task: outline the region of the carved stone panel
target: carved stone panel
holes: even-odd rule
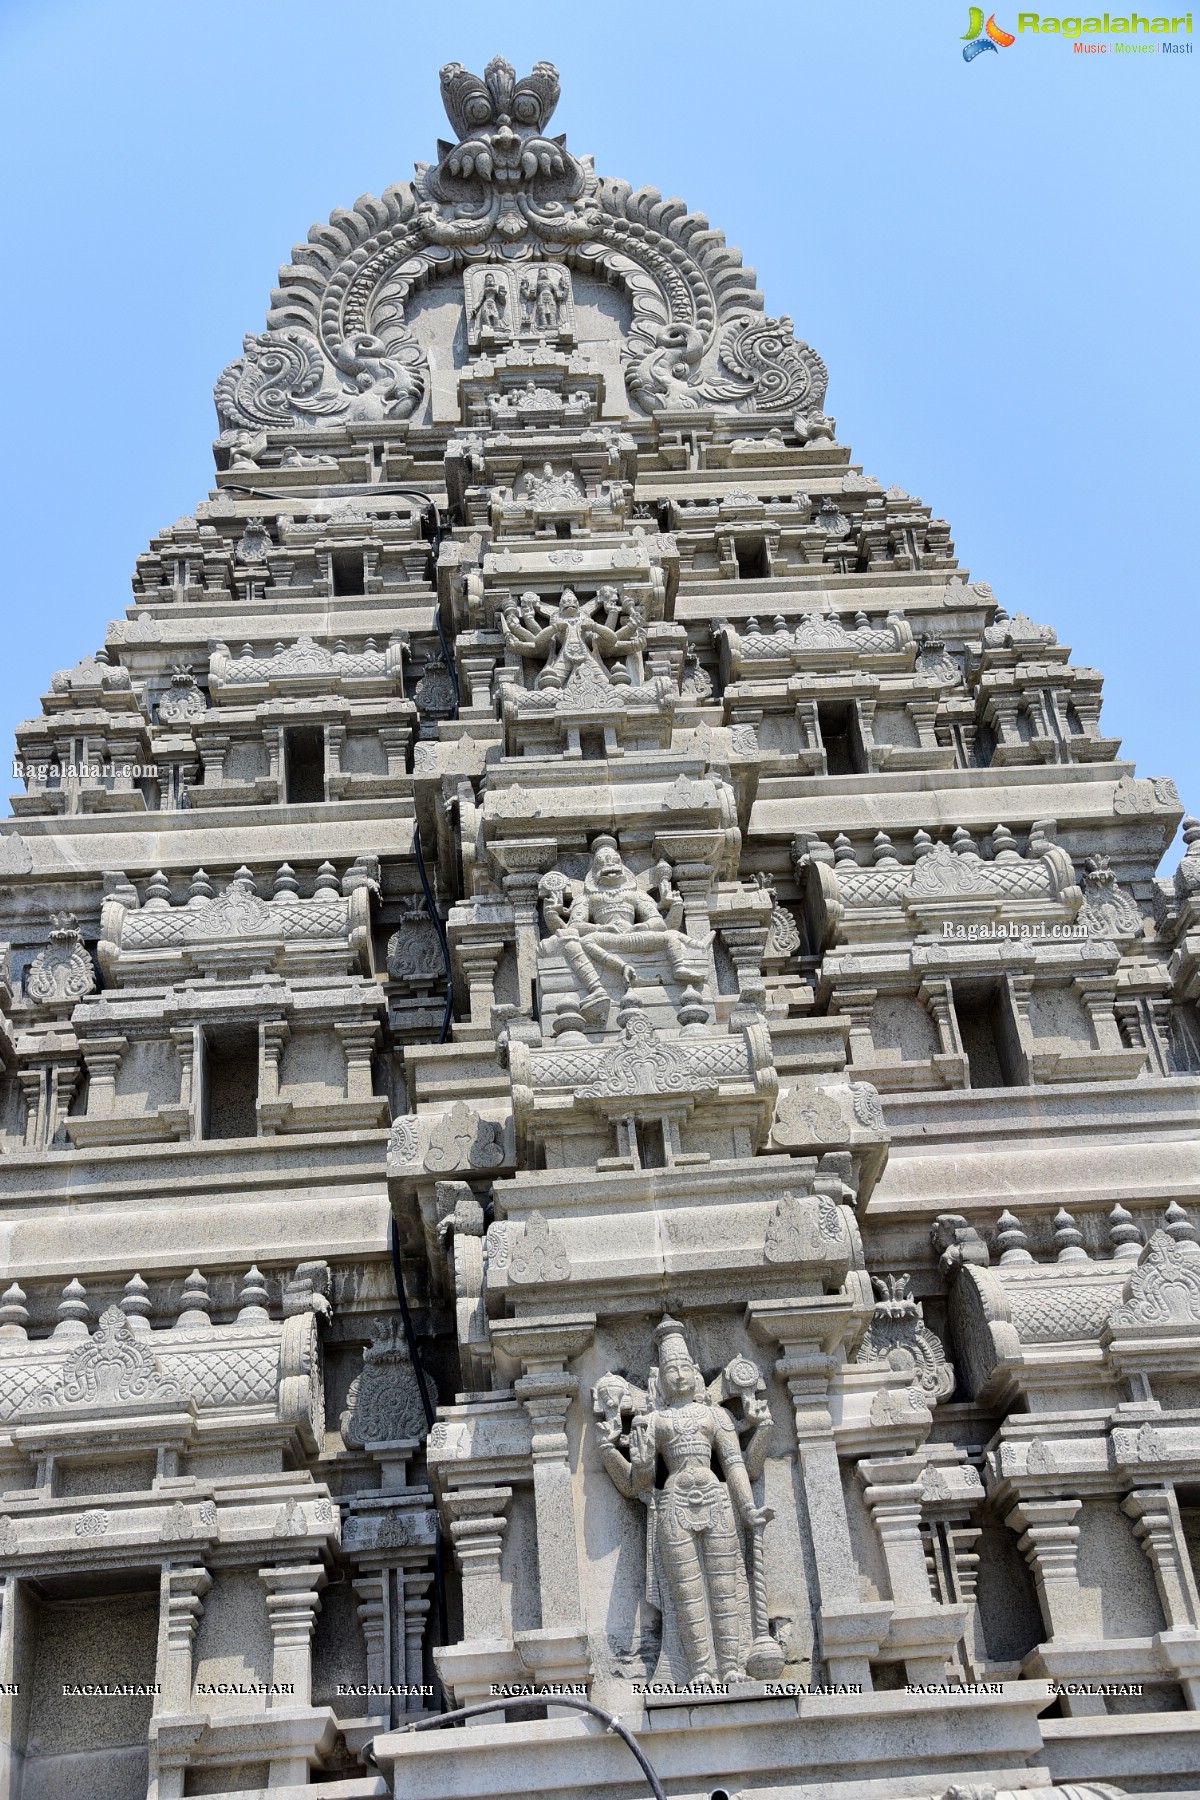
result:
[[[488,352],[507,345],[540,343],[552,348],[569,348],[575,343],[575,312],[570,272],[563,264],[553,263],[487,266],[466,269],[464,276],[467,340],[470,350]]]

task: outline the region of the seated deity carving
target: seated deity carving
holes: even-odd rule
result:
[[[640,654],[646,644],[641,609],[622,602],[615,588],[603,585],[592,599],[582,603],[571,589],[565,589],[556,603],[543,602],[532,590],[506,606],[500,620],[507,648],[523,660],[543,659],[543,665],[534,682],[537,690],[563,689],[576,672],[583,672],[606,685],[628,685],[631,679],[627,669],[619,665],[611,670],[605,660]]]
[[[658,959],[681,987],[702,986],[707,977],[711,931],[698,938],[682,932],[683,902],[666,877],[660,881],[653,893],[644,888],[622,859],[614,838],[604,835],[594,841],[591,868],[581,885],[554,871],[543,877],[539,889],[552,943],[561,951],[583,995],[580,1010],[588,1023],[605,1023],[610,1002],[599,973],[601,969],[615,973],[627,989],[645,978],[634,959]]]
[[[607,1474],[624,1498],[640,1500],[647,1507],[646,1598],[664,1614],[663,1648],[656,1677],[696,1682],[768,1678],[780,1674],[785,1653],[769,1632],[761,1536],[773,1510],[756,1504],[751,1483],[763,1473],[771,1427],[761,1373],[750,1359],[736,1356],[707,1386],[678,1321],[665,1316],[654,1334],[659,1359],[644,1393],[620,1374],[605,1374],[592,1391],[602,1459]]]

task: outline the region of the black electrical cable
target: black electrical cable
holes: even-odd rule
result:
[[[545,1696],[547,1703],[580,1711],[600,1719],[608,1730],[619,1736],[634,1756],[646,1777],[655,1800],[666,1800],[666,1795],[655,1770],[631,1731],[617,1717],[587,1700],[554,1694]],[[504,1708],[502,1699],[498,1706],[497,1701],[478,1703],[439,1714],[422,1717],[398,1726],[395,1735],[435,1728],[474,1716],[493,1713]],[[378,1767],[373,1752],[373,1739],[363,1747],[362,1756],[370,1765]]]
[[[409,1354],[417,1374],[420,1397],[428,1428],[432,1428],[436,1409],[417,1350],[416,1336],[406,1295],[397,1222],[393,1212],[391,1216],[389,1238],[394,1282]],[[453,1013],[453,982],[448,940],[427,874],[418,819],[414,815],[413,830],[414,854],[427,911],[436,932],[445,972],[445,1000],[438,1042],[443,1045],[448,1039]],[[445,1569],[445,1541],[440,1519],[435,1512],[435,1596],[439,1638],[444,1645],[449,1638]],[[424,501],[433,521],[433,557],[435,573],[442,539],[441,515],[434,499],[424,491],[405,487],[391,487],[389,491]],[[459,691],[457,671],[446,642],[439,605],[435,594],[435,621],[443,659],[451,679],[454,717],[459,713]]]

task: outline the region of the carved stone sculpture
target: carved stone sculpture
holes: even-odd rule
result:
[[[590,601],[582,602],[567,588],[555,604],[543,602],[531,591],[506,607],[500,620],[507,648],[522,659],[543,661],[535,683],[537,689],[564,689],[584,672],[603,686],[630,679],[624,670],[611,671],[606,660],[638,653],[644,648],[645,638],[637,611],[621,603],[614,589],[605,586]]]
[[[640,886],[611,837],[601,836],[593,843],[591,869],[582,884],[573,884],[555,875],[544,877],[540,886],[546,922],[582,992],[581,1011],[585,1019],[602,1022],[607,1016],[610,1000],[598,973],[603,968],[616,974],[627,988],[641,979],[631,958],[662,957],[671,976],[682,985],[702,984],[707,974],[707,955],[712,933],[702,938],[687,937],[679,928],[683,915],[682,901],[666,879],[659,883],[656,897]]]
[[[96,975],[92,957],[84,947],[77,919],[69,911],[53,914],[47,945],[33,960],[27,978],[27,993],[31,999],[41,1004],[77,1001],[96,989]]]
[[[374,1341],[364,1354],[362,1372],[351,1382],[340,1424],[344,1441],[355,1448],[370,1443],[423,1438],[427,1427],[417,1379],[400,1320],[392,1316],[374,1321]]]
[[[617,1375],[606,1375],[595,1387],[593,1397],[605,1470],[624,1497],[640,1499],[647,1508],[647,1594],[661,1610],[669,1609],[684,1667],[677,1678],[698,1682],[769,1676],[783,1667],[783,1653],[767,1631],[761,1533],[774,1514],[755,1502],[751,1483],[761,1472],[771,1426],[756,1366],[737,1358],[707,1387],[691,1355],[682,1325],[666,1316],[653,1334],[658,1356],[645,1394]],[[739,1426],[751,1434],[744,1448],[739,1442]],[[736,1402],[740,1416],[736,1423],[731,1403]],[[657,1486],[660,1463],[666,1478]]]
[[[911,1389],[915,1400],[927,1406],[949,1397],[955,1386],[954,1368],[947,1362],[940,1339],[924,1323],[922,1307],[913,1297],[909,1275],[872,1278],[877,1298],[874,1316],[855,1359],[861,1364],[879,1363],[911,1375]]]

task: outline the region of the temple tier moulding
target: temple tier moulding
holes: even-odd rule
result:
[[[826,369],[702,214],[595,172],[552,128],[558,72],[442,70],[452,137],[416,176],[315,226],[217,387],[216,489],[137,558],[133,605],[17,730],[23,786],[1,838],[0,1129],[0,1735],[6,1800],[248,1794],[633,1800],[647,1779],[608,1718],[617,1713],[668,1793],[765,1800],[922,1800],[1192,1793],[1200,1760],[1200,1156],[1200,825],[1171,879],[1155,875],[1182,815],[1171,781],[1139,776],[1101,726],[1101,675],[958,565],[947,522],[854,463],[826,409]],[[465,1708],[464,1730],[410,1729]]]

